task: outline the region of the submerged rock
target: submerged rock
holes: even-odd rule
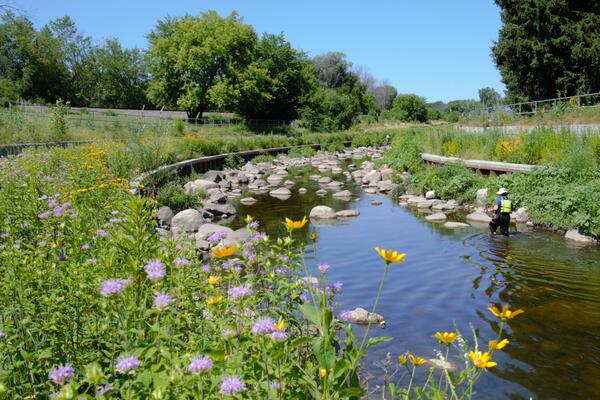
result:
[[[467,220],[477,222],[489,222],[493,219],[483,211],[476,211],[472,213],[467,215],[466,218]]]
[[[251,197],[246,197],[240,200],[240,202],[241,204],[246,205],[252,205],[256,203],[257,201],[255,198]]]
[[[447,222],[442,225],[446,228],[452,229],[463,228],[469,228],[470,226],[469,224],[460,222]]]
[[[336,212],[337,217],[345,218],[350,217],[355,217],[359,215],[360,214],[358,210],[348,209],[349,210],[344,210]]]

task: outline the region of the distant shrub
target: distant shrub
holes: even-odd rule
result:
[[[401,94],[395,98],[391,112],[388,115],[401,121],[412,122],[426,122],[428,117],[428,113],[425,100],[421,97],[414,94]]]
[[[66,119],[66,115],[68,112],[69,104],[62,101],[62,99],[58,99],[54,105],[51,110],[51,141],[66,141],[68,138],[68,125]]]
[[[255,163],[268,162],[272,162],[275,158],[274,156],[267,154],[260,154],[252,159],[253,162]]]
[[[295,147],[291,148],[288,154],[291,157],[310,157],[315,156],[316,152],[314,148],[307,146],[303,146],[305,147]]]
[[[173,122],[173,135],[177,137],[180,137],[185,135],[185,131],[186,123],[184,120],[180,119],[174,119]]]

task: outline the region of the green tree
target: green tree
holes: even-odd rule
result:
[[[145,92],[148,80],[143,52],[137,48],[129,49],[123,49],[117,39],[108,39],[103,46],[99,47],[95,52],[99,78],[96,92],[95,103],[100,106],[114,108],[140,108],[147,103]]]
[[[254,60],[246,70],[242,72],[244,83],[240,89],[240,97],[236,108],[239,113],[248,118],[293,120],[298,118],[300,109],[306,101],[307,96],[314,90],[315,82],[311,65],[304,54],[293,49],[289,42],[284,39],[283,35],[264,34],[257,46]]]
[[[382,84],[384,85],[377,86],[370,92],[379,106],[381,110],[390,110],[397,95],[397,91],[395,87],[388,84]]]
[[[402,121],[411,122],[426,122],[428,119],[428,112],[425,99],[415,94],[400,94],[395,98],[391,111],[385,116]]]
[[[499,104],[501,100],[501,95],[493,88],[490,87],[480,88],[478,92],[480,101],[482,105],[489,108],[495,106]]]
[[[214,11],[209,11],[198,17],[188,15],[181,18],[169,18],[159,21],[157,27],[148,36],[150,44],[148,54],[149,71],[152,78],[149,84],[148,96],[156,105],[184,109],[189,118],[193,118],[210,108],[220,108],[231,107],[236,104],[240,97],[240,79],[247,76],[243,73],[252,61],[257,43],[257,37],[251,25],[244,24],[235,12],[223,19]],[[255,70],[253,79],[259,79],[255,74],[262,74],[261,79],[267,79],[266,71]]]
[[[346,59],[346,55],[341,52],[329,52],[327,53],[315,56],[312,60],[314,66],[315,76],[320,85],[327,88],[337,88],[345,84],[349,84],[349,80],[357,79],[355,75],[353,77],[350,70],[351,64]]]
[[[493,57],[507,87],[510,100],[551,98],[560,95],[569,95],[600,91],[600,1],[562,0],[494,0],[500,8],[503,25],[500,31],[499,38],[492,48]]]

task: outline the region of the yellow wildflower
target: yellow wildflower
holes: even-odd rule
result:
[[[401,263],[405,261],[404,258],[407,255],[404,253],[398,253],[397,251],[391,250],[380,249],[379,247],[374,248],[377,252],[386,263]]]
[[[479,351],[469,351],[469,357],[475,366],[479,368],[490,368],[495,366],[497,364],[491,360],[491,355],[486,352],[483,353]]]
[[[323,379],[324,378],[327,376],[327,370],[325,368],[321,368],[320,371],[320,375]]]
[[[509,310],[509,306],[508,305],[504,305],[503,307],[502,305],[502,310],[499,310],[496,306],[488,307],[489,311],[493,313],[496,317],[503,319],[511,319],[525,312],[523,311],[525,310],[519,309],[513,311]]]
[[[417,366],[426,363],[426,361],[424,358],[416,357],[414,357],[411,353],[410,355],[409,353],[408,358],[413,365]]]
[[[290,229],[290,230],[303,228],[308,221],[305,215],[302,220],[296,221],[294,221],[288,218],[285,218],[285,222],[282,222],[286,228]]]
[[[403,365],[406,365],[407,361],[407,359],[406,355],[403,354],[398,357],[399,362]]]
[[[98,185],[98,188],[103,189],[108,187],[109,186],[105,183],[101,183],[103,184]]]
[[[207,300],[207,304],[211,305],[215,305],[221,303],[223,299],[223,297],[221,296],[213,296]]]
[[[435,337],[440,341],[438,342],[448,345],[452,344],[457,338],[458,337],[457,333],[453,332],[436,332],[434,336]]]
[[[215,285],[219,283],[220,279],[220,277],[218,276],[210,276],[207,281],[209,285]]]
[[[227,257],[232,255],[236,252],[237,248],[237,245],[233,245],[229,247],[218,247],[213,249],[212,252],[212,256],[216,258],[222,258]]]
[[[274,325],[274,329],[277,331],[281,331],[286,328],[284,327],[286,326],[284,321],[282,319],[279,323],[275,323]]]
[[[506,339],[504,339],[499,342],[498,342],[495,340],[493,340],[489,341],[489,347],[490,351],[495,350],[500,350],[504,348],[505,346],[509,344],[509,341]]]
[[[315,231],[311,231],[309,235],[311,240],[314,241],[316,241],[318,238],[319,237],[317,232]]]

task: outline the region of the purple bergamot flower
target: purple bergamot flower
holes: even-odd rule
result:
[[[265,318],[263,319],[256,320],[252,327],[251,332],[254,334],[264,334],[271,333],[275,330],[274,326],[275,324],[272,318]]]
[[[68,364],[60,365],[56,368],[52,369],[49,374],[49,379],[54,383],[61,386],[65,384],[67,380],[68,380],[74,376],[74,370],[71,364],[67,363]]]
[[[141,362],[133,355],[124,355],[117,358],[116,363],[116,371],[123,374],[127,373],[136,369],[141,366]]]
[[[221,394],[228,395],[234,395],[244,390],[245,386],[244,382],[240,378],[236,376],[228,376],[223,379],[221,383],[220,390]]]
[[[212,368],[212,361],[209,357],[205,356],[199,356],[191,359],[189,364],[187,368],[189,373],[195,374],[199,374],[207,371]]]
[[[254,293],[253,292],[248,286],[244,285],[242,285],[242,286],[230,288],[228,294],[233,298],[242,298],[250,296]]]
[[[166,274],[165,269],[165,265],[158,260],[150,260],[144,267],[145,272],[146,270],[147,278],[151,280],[158,280],[163,278]]]
[[[317,266],[318,270],[321,274],[325,274],[329,271],[330,267],[330,265],[326,263],[322,263]]]
[[[172,301],[173,300],[171,296],[167,294],[161,293],[154,295],[153,307],[159,310],[161,310],[167,307]]]
[[[125,288],[131,284],[131,278],[126,279],[114,279],[105,281],[102,283],[100,291],[102,295],[106,297],[121,292]]]

